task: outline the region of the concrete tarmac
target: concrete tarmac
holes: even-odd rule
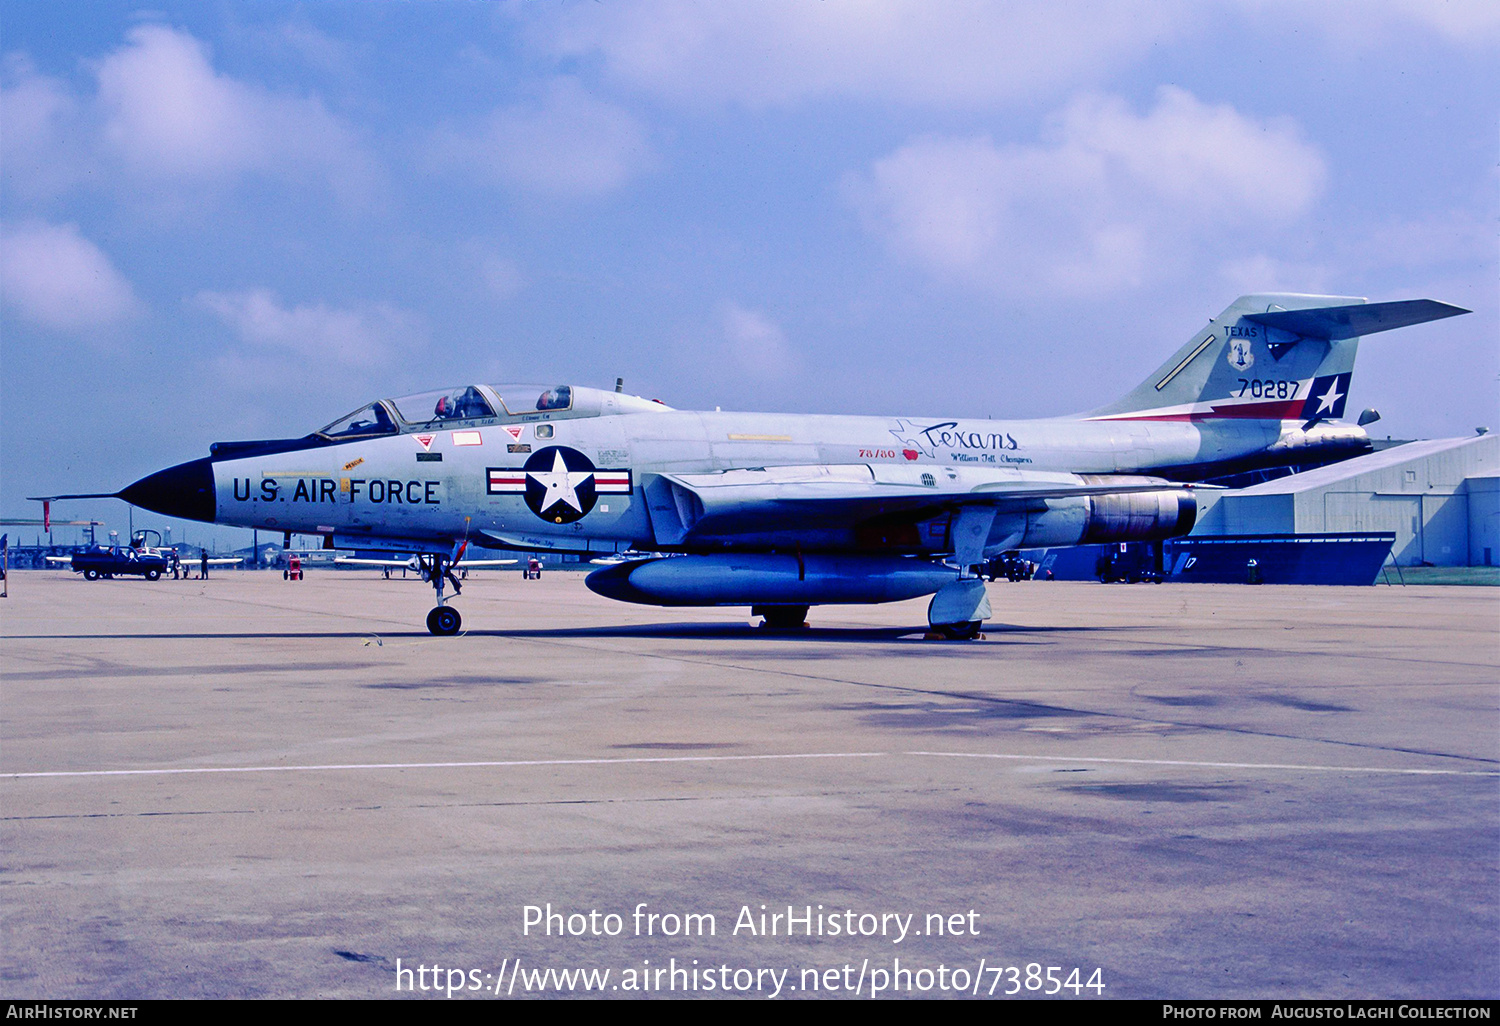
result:
[[[813,609],[811,629],[790,635],[751,627],[744,609],[651,609],[597,598],[574,573],[472,575],[458,601],[468,633],[438,640],[423,630],[430,588],[365,572],[323,572],[297,584],[270,573],[226,572],[201,582],[86,581],[61,572],[16,573],[0,610],[0,991],[6,998],[341,997],[498,998],[561,993],[789,997],[887,994],[1105,998],[1496,998],[1500,975],[1500,589],[995,584],[985,641],[924,642],[925,602]]]

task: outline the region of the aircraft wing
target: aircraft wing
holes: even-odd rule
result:
[[[1086,475],[983,466],[901,466],[856,464],[754,468],[707,474],[662,474],[650,503],[653,512],[667,500],[691,528],[723,528],[743,520],[763,528],[809,524],[857,523],[877,517],[976,506],[1018,510],[1036,506],[1041,500],[1094,495],[1183,489],[1187,486],[1163,479],[1136,475]],[[664,483],[671,494],[660,493]]]
[[[1154,518],[1165,515],[1176,522],[1190,486],[1141,475],[1077,474],[988,465],[921,466],[852,464],[751,468],[704,474],[657,474],[645,483],[647,507],[657,539],[670,546],[752,533],[767,536],[807,537],[808,532],[870,531],[893,538],[923,522],[951,515],[950,535],[959,564],[970,565],[981,561],[991,526],[1001,513],[1012,516],[1046,512],[1048,500],[1084,498],[1145,493],[1141,513]]]
[[[470,568],[491,566],[514,565],[520,561],[517,559],[488,559],[480,560],[460,559],[456,565],[459,568]]]

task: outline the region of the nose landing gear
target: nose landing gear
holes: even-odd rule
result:
[[[461,617],[457,610],[448,606],[440,606],[432,609],[426,619],[428,629],[433,635],[442,636],[451,636],[457,634],[461,626]]]
[[[445,582],[452,582],[455,597],[461,593],[461,586],[458,579],[448,567],[447,558],[439,553],[430,557],[430,563],[418,557],[424,573],[433,584],[436,592],[437,606],[430,611],[426,619],[426,624],[430,633],[436,636],[454,636],[460,631],[462,621],[459,612],[448,605],[444,593]]]

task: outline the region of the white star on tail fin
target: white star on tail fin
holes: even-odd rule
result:
[[[1315,414],[1322,414],[1325,410],[1330,411],[1336,408],[1339,399],[1344,395],[1338,392],[1338,385],[1337,376],[1330,384],[1328,391],[1319,397],[1319,405]]]

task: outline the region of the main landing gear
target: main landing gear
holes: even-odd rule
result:
[[[449,562],[444,555],[436,554],[426,559],[418,557],[425,578],[432,582],[436,592],[437,606],[430,611],[426,619],[427,626],[431,634],[438,636],[452,636],[457,634],[461,627],[461,616],[457,610],[447,605],[447,600],[444,596],[444,581],[452,583],[455,598],[461,591],[461,586],[458,579],[449,568]]]
[[[977,577],[961,577],[937,591],[929,606],[930,638],[935,636],[946,640],[973,640],[979,637],[983,622],[992,612],[983,580]]]
[[[752,607],[751,616],[764,616],[763,628],[774,630],[793,630],[807,628],[806,620],[810,607],[806,605],[758,605]]]
[[[933,633],[940,634],[945,640],[973,640],[979,637],[983,622],[978,620],[960,623],[938,624],[930,625]]]

